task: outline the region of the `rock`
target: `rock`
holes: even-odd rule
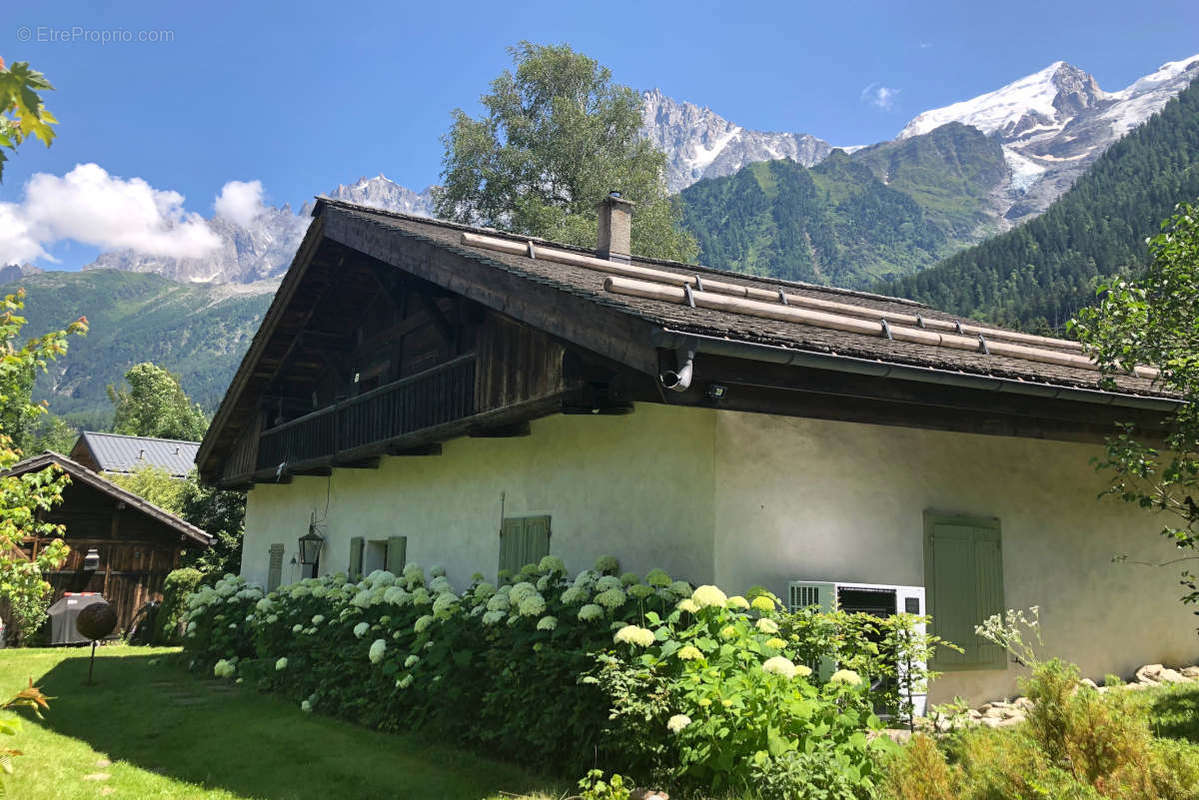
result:
[[[630,800],[669,800],[669,795],[663,791],[638,788],[633,790],[630,794]]]
[[[1185,683],[1189,681],[1179,672],[1173,669],[1167,668],[1160,672],[1157,679],[1161,683],[1169,683],[1173,684],[1180,683]]]
[[[1080,682],[1080,684],[1087,687],[1091,689],[1097,690],[1100,688],[1096,682],[1088,678],[1083,678]]]
[[[1180,673],[1186,678],[1194,680],[1195,679],[1199,679],[1199,665],[1185,667]]]
[[[1031,710],[1034,706],[1033,701],[1026,697],[1019,697],[1013,704],[1014,707],[1023,711]]]
[[[1149,682],[1139,682],[1135,683],[1126,684],[1122,687],[1124,690],[1137,691],[1152,688],[1158,685],[1157,683]]]

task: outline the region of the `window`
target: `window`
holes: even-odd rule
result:
[[[1006,653],[999,647],[974,634],[975,627],[990,616],[1004,611],[1001,538],[999,519],[991,517],[975,517],[926,511],[924,539],[925,576],[929,614],[932,618],[933,633],[963,648],[964,654],[939,647],[931,667],[939,671],[1001,669],[1007,666]]]
[[[406,537],[400,536],[381,540],[366,541],[363,537],[353,537],[350,541],[350,550],[347,573],[350,580],[356,581],[376,570],[385,569],[397,575],[401,573],[406,561]]]
[[[385,569],[386,561],[387,540],[371,540],[366,542],[362,568],[362,574],[368,575],[375,571]]]
[[[549,554],[550,516],[530,516],[532,517],[508,518],[503,520],[500,547],[499,570],[515,575],[525,565],[538,563],[540,559]]]

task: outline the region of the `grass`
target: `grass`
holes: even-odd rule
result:
[[[423,741],[418,736],[388,735],[322,716],[304,714],[293,704],[224,682],[199,679],[174,663],[174,650],[115,646],[98,649],[95,668],[96,686],[85,686],[89,661],[85,649],[0,650],[0,693],[5,699],[27,685],[30,678],[53,699],[43,721],[27,716],[21,733],[0,745],[24,750],[6,784],[8,796],[32,800],[67,798],[204,798],[210,800],[340,798],[400,798],[406,800],[478,800],[527,793],[527,799],[561,797],[560,787],[514,766]]]

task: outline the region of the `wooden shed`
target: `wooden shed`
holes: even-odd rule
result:
[[[54,452],[47,452],[16,464],[9,473],[20,475],[55,466],[70,476],[70,484],[64,489],[62,502],[43,516],[46,521],[62,524],[71,553],[63,568],[46,576],[54,588],[54,601],[67,592],[99,592],[112,604],[117,613],[119,630],[127,630],[137,611],[144,603],[161,598],[162,585],[166,574],[179,566],[185,549],[208,547],[212,539],[204,531],[139,497],[71,459]],[[32,558],[45,543],[44,539],[30,538],[23,543],[23,551]],[[89,549],[98,550],[99,566],[94,570],[84,570],[84,559]]]

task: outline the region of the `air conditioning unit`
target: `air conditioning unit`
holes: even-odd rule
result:
[[[840,610],[855,613],[865,613],[883,617],[901,613],[924,615],[926,611],[924,586],[913,586],[840,582],[794,581],[789,583],[788,606],[792,612],[815,605],[823,611]],[[905,690],[917,716],[924,716],[927,706],[927,695],[925,691],[915,693]],[[830,673],[836,666],[830,660],[812,667],[823,673]],[[901,685],[905,684],[902,666],[898,671]],[[922,635],[926,627],[922,624],[915,629]],[[925,666],[922,662],[919,666],[922,672]]]

